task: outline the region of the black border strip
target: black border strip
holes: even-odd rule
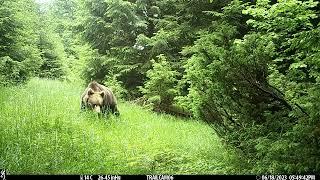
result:
[[[96,175],[98,174],[92,175],[10,175],[6,174],[5,180],[26,179],[38,180],[51,179],[58,179],[85,180],[131,180],[135,179],[142,180],[183,180],[191,178],[196,180],[229,179],[234,179],[238,180],[242,179],[251,180],[320,180],[320,175]],[[305,177],[315,177],[313,178],[307,178]],[[0,179],[1,180],[5,179]]]

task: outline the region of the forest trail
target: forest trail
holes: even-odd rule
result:
[[[0,143],[0,167],[4,167],[11,174],[82,174],[86,173],[95,174],[153,174],[157,173],[180,174],[223,174],[237,171],[230,166],[236,159],[233,153],[225,149],[212,129],[202,122],[194,120],[185,120],[167,115],[160,115],[127,102],[119,103],[120,117],[112,116],[105,118],[98,118],[94,113],[80,113],[80,94],[84,88],[55,80],[33,79],[27,84],[19,87],[5,88],[0,88],[0,126],[1,130]]]

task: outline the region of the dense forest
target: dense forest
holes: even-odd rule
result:
[[[10,87],[24,84],[34,77],[53,79],[85,85],[94,80],[112,88],[118,98],[138,104],[154,111],[192,119],[199,119],[207,123],[219,137],[225,146],[234,149],[243,160],[244,168],[241,173],[310,173],[320,173],[320,3],[316,0],[192,0],[187,1],[171,0],[54,0],[50,1],[18,0],[0,0],[0,85]]]

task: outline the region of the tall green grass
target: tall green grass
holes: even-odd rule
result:
[[[166,115],[159,115],[127,102],[119,103],[119,109],[122,114],[118,117],[110,115],[106,118],[100,118],[90,112],[80,112],[80,95],[83,89],[79,86],[51,80],[33,79],[27,85],[9,88],[0,88],[0,168],[7,169],[9,174],[83,174],[87,173],[94,174],[184,174],[226,174],[239,172],[231,164],[238,161],[233,153],[224,148],[216,135],[210,127],[196,120],[185,120]]]

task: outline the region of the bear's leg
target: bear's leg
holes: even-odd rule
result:
[[[107,115],[108,114],[110,110],[110,106],[108,105],[104,105],[102,108],[102,114]]]
[[[119,116],[120,115],[119,110],[118,110],[116,105],[112,105],[111,108],[112,113],[116,115],[117,116]]]
[[[81,105],[80,106],[82,107],[80,107],[82,111],[86,109],[86,105],[82,102],[84,101],[81,101]]]

